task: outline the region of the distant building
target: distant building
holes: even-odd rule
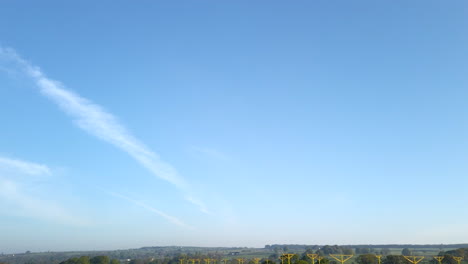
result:
[[[231,252],[227,255],[238,255],[241,253],[239,252]]]

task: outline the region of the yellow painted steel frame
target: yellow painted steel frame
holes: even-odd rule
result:
[[[423,260],[426,257],[422,256],[403,256],[404,258],[413,264],[416,264]]]
[[[459,264],[460,264],[462,259],[464,258],[460,257],[457,257],[453,256],[453,260],[454,258],[458,263]]]
[[[308,257],[312,260],[312,264],[316,263],[315,262],[315,260],[318,256],[318,254],[307,254],[307,258]]]
[[[445,256],[433,256],[435,260],[436,259],[437,260],[439,264],[441,264],[444,257]]]
[[[292,260],[290,259],[296,255],[294,254],[282,254],[282,256],[288,260],[288,264],[291,264],[290,260]]]
[[[382,255],[375,255],[375,256],[378,260],[378,264],[381,264],[381,261]]]
[[[331,257],[338,261],[342,264],[353,257],[353,255],[344,255],[334,254],[330,254]]]
[[[318,264],[321,264],[321,260],[325,258],[321,256],[318,256],[317,259],[318,260]]]

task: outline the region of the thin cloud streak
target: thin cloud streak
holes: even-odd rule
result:
[[[61,206],[53,201],[43,200],[37,198],[39,197],[31,196],[23,192],[18,184],[13,181],[5,179],[0,177],[0,196],[3,200],[14,204],[16,214],[23,216],[54,222],[58,222],[62,224],[77,226],[89,226],[89,222],[71,214],[68,212]]]
[[[50,168],[45,165],[34,163],[24,161],[20,160],[3,157],[0,156],[0,168],[2,168],[18,170],[23,173],[30,175],[49,175],[52,173],[51,172]]]
[[[11,158],[4,157],[0,157],[0,197],[3,205],[8,205],[13,206],[8,210],[0,210],[1,213],[5,213],[49,221],[68,225],[79,226],[88,226],[90,222],[80,218],[71,214],[59,204],[51,200],[42,199],[36,195],[32,195],[27,193],[25,186],[30,185],[30,178],[26,179],[20,175],[38,176],[36,175],[51,175],[51,171],[48,166]]]
[[[173,224],[180,226],[185,228],[192,229],[192,228],[176,217],[167,214],[159,210],[140,201],[138,201],[124,195],[118,193],[107,191],[106,191],[108,194],[128,201],[151,212],[155,213]]]
[[[231,159],[228,155],[213,148],[201,147],[196,146],[192,146],[189,150],[195,153],[201,154],[210,158],[222,161],[230,161]]]
[[[102,108],[102,107],[79,95],[66,89],[60,82],[47,78],[43,72],[37,67],[22,58],[13,50],[0,47],[0,58],[17,65],[39,88],[41,93],[48,97],[67,113],[74,118],[75,123],[82,129],[92,135],[117,147],[126,152],[139,163],[157,177],[166,181],[174,185],[188,196],[190,189],[188,184],[183,178],[179,176],[175,168],[171,165],[161,160],[160,157],[128,132],[124,126],[120,124],[116,117]],[[202,202],[192,202],[196,199],[186,199],[187,201],[199,207],[200,211],[207,212],[206,208],[200,206]]]
[[[202,201],[192,196],[188,195],[184,197],[186,198],[185,199],[195,205],[199,207],[200,211],[206,214],[210,215],[214,214],[208,210],[206,206]]]

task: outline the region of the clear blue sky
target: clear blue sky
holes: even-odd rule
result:
[[[468,242],[468,195],[465,190],[468,183],[468,7],[467,1],[334,1],[208,1],[21,1],[5,0],[0,8],[0,252],[126,248],[161,245],[232,246],[261,246],[274,243],[322,244],[395,243],[449,243]]]

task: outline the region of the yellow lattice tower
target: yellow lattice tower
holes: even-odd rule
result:
[[[281,264],[284,264],[284,261],[285,257],[281,255],[279,258],[280,258],[281,262]]]
[[[321,264],[321,260],[325,258],[323,256],[319,256],[317,257],[318,263],[319,264]]]
[[[266,259],[266,264],[269,264],[270,260],[268,259]]]
[[[258,264],[260,260],[260,258],[253,258],[253,262],[256,264]]]
[[[315,260],[318,256],[318,254],[307,254],[307,258],[308,257],[312,260],[312,264],[316,263],[315,262]]]
[[[378,264],[381,264],[381,261],[382,255],[375,255],[375,256],[378,260]]]
[[[457,257],[453,256],[453,260],[454,258],[458,263],[459,264],[460,264],[462,259],[464,258],[460,257]]]
[[[184,259],[182,257],[180,260],[179,258],[180,264],[184,264]]]
[[[208,259],[204,259],[205,263],[206,264],[210,264],[210,263],[212,259],[206,258]]]
[[[353,255],[346,255],[334,254],[330,254],[330,256],[342,264],[346,263],[345,262],[353,257]]]
[[[282,254],[282,256],[288,260],[288,264],[291,264],[290,260],[292,260],[290,259],[296,255],[294,254]]]
[[[201,264],[201,259],[195,259],[195,261],[199,264]]]
[[[243,258],[240,258],[236,259],[238,262],[238,264],[244,264],[244,260],[245,261]]]
[[[424,256],[403,256],[404,258],[413,264],[416,264],[420,262],[424,259]]]
[[[226,264],[228,260],[229,259],[224,259],[221,261],[225,263],[223,264]]]
[[[435,260],[436,259],[437,260],[439,264],[442,264],[442,259],[443,261],[444,256],[433,256]]]

